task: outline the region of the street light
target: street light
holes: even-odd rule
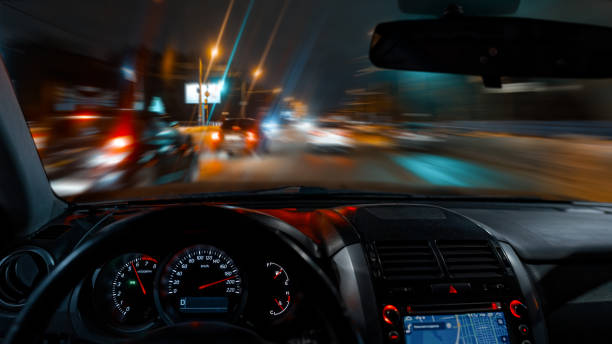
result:
[[[259,78],[262,72],[261,69],[257,68],[253,73],[253,77],[256,79]]]
[[[218,46],[217,48],[216,46],[212,48],[211,53],[211,58],[215,59],[214,58],[219,54]]]

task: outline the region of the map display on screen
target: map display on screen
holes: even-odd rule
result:
[[[452,314],[446,315],[413,315],[404,317],[404,331],[407,344],[452,344],[458,343],[465,344],[478,344],[509,343],[509,337],[503,312],[483,312],[479,313]]]

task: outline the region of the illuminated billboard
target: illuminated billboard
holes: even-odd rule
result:
[[[206,97],[205,95],[207,91],[209,92],[208,99],[208,103],[211,104],[220,103],[221,99],[221,91],[224,86],[220,83],[209,83],[202,85],[202,103],[204,103]],[[198,95],[199,84],[197,82],[185,83],[185,104],[196,104],[199,102]]]

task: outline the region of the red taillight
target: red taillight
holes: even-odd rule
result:
[[[214,141],[219,141],[220,139],[220,133],[218,132],[213,132],[211,135],[211,139]]]
[[[86,113],[79,113],[79,114],[68,116],[67,118],[83,121],[95,119],[99,119],[101,117],[99,116],[94,114]]]
[[[110,139],[107,144],[107,147],[114,150],[122,150],[127,148],[133,144],[133,138],[130,136],[119,136]]]
[[[252,132],[251,131],[247,131],[247,138],[246,136],[247,141],[252,142],[256,141],[257,139],[256,135]]]

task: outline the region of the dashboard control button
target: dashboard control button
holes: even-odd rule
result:
[[[520,324],[518,327],[519,332],[523,335],[528,335],[529,331],[529,328],[524,324]]]
[[[391,305],[386,305],[383,309],[383,320],[387,323],[391,325],[394,325],[398,323],[400,318],[400,315],[398,310],[395,306]]]
[[[505,291],[508,289],[506,285],[503,283],[485,283],[487,284],[483,284],[483,291],[488,292],[492,292],[496,293]]]
[[[520,318],[524,317],[527,313],[527,308],[524,304],[517,300],[514,300],[510,302],[510,311],[513,316],[520,319]]]
[[[390,331],[388,334],[388,338],[390,342],[399,342],[400,337],[398,332],[396,331]]]
[[[397,288],[391,288],[387,291],[389,295],[396,296],[405,296],[414,294],[414,289],[411,287],[399,287]]]
[[[452,284],[445,283],[441,284],[431,284],[431,290],[434,295],[460,295],[469,293],[471,291],[471,287],[470,283],[454,283]]]

